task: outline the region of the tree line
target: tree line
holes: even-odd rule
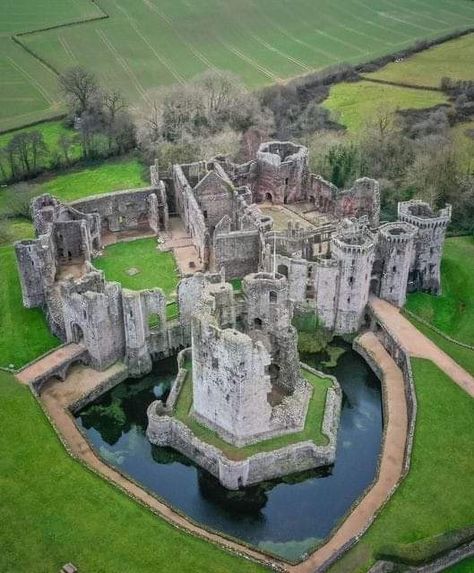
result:
[[[448,202],[453,205],[453,232],[474,232],[474,166],[461,157],[451,129],[455,124],[474,118],[474,83],[443,78],[439,87],[448,95],[451,104],[423,110],[409,110],[394,114],[381,111],[365,124],[357,137],[348,137],[344,129],[322,104],[332,84],[339,81],[355,81],[359,78],[354,66],[342,65],[289,84],[272,86],[258,92],[248,90],[238,77],[228,72],[207,71],[186,83],[149,91],[141,104],[132,108],[118,91],[104,89],[90,72],[79,67],[68,69],[59,78],[59,86],[68,110],[64,124],[74,128],[59,137],[51,166],[69,166],[75,159],[88,160],[122,154],[134,149],[146,165],[156,160],[163,171],[175,163],[191,162],[198,158],[226,154],[239,163],[253,158],[259,143],[270,138],[293,139],[309,146],[312,169],[339,187],[349,187],[357,177],[370,176],[381,182],[382,214],[387,220],[395,218],[397,201],[416,197],[425,199],[438,208]],[[0,151],[1,177],[9,181],[31,178],[40,170],[48,150],[40,130],[16,133]]]

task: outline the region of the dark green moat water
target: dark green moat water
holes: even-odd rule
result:
[[[326,354],[302,356],[302,360],[314,367],[336,376],[343,389],[342,417],[338,437],[337,457],[334,466],[323,471],[313,471],[266,483],[237,492],[230,492],[219,485],[216,479],[173,450],[152,446],[145,437],[147,405],[155,399],[166,396],[177,370],[176,359],[167,359],[156,364],[153,373],[139,380],[126,380],[79,412],[77,420],[101,456],[166,501],[188,515],[194,520],[214,529],[291,560],[299,559],[327,536],[375,477],[378,457],[381,445],[383,427],[380,383],[362,358],[345,343],[337,342],[345,350],[333,368],[325,368],[320,362],[329,359]]]

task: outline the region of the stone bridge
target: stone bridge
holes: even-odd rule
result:
[[[81,344],[70,343],[60,347],[27,366],[18,372],[16,376],[21,383],[30,385],[34,392],[39,395],[45,382],[51,378],[56,377],[64,381],[71,365],[79,362],[84,363],[87,361],[88,353],[87,349]]]

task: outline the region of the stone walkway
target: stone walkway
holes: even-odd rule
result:
[[[304,562],[290,568],[294,573],[315,573],[337,552],[341,550],[351,539],[362,534],[371,523],[374,517],[388,499],[393,489],[402,475],[404,463],[404,454],[408,428],[408,421],[403,376],[401,371],[377,338],[372,332],[367,332],[358,338],[359,345],[376,361],[383,373],[383,381],[387,415],[386,424],[386,431],[382,457],[377,481],[328,542],[315,552]]]
[[[203,270],[203,264],[199,259],[198,252],[194,245],[193,239],[186,230],[183,222],[180,217],[171,217],[169,220],[169,229],[165,232],[160,232],[160,237],[163,241],[159,247],[162,251],[172,250],[179,268],[181,275],[185,275]]]
[[[369,304],[375,315],[394,336],[400,341],[411,356],[429,359],[433,362],[442,370],[457,384],[469,394],[474,397],[474,378],[433,342],[423,334],[408,320],[400,313],[399,309],[387,302],[376,297],[371,297]]]

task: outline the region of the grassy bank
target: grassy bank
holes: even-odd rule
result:
[[[450,336],[460,341],[474,346],[474,236],[450,238],[445,241],[441,268],[442,284],[442,296],[433,296],[423,293],[413,293],[408,296],[406,308]]]
[[[369,530],[355,547],[330,569],[332,573],[367,571],[368,567],[377,557],[377,552],[388,543],[408,544],[448,531],[474,524],[474,461],[472,455],[474,401],[429,360],[412,359],[413,370],[418,406],[418,412],[410,472]]]
[[[212,545],[176,529],[130,499],[114,487],[73,460],[68,456],[28,389],[16,383],[10,375],[0,372],[0,417],[3,421],[0,436],[0,468],[2,496],[0,507],[0,518],[4,526],[0,534],[0,571],[15,573],[30,571],[59,571],[62,565],[71,561],[82,571],[109,573],[143,573],[172,570],[184,573],[202,571],[213,573],[246,573],[263,571],[262,567],[228,554]]]
[[[74,201],[88,196],[133,188],[144,187],[150,184],[143,166],[138,160],[128,157],[123,157],[73,169],[45,178],[41,178],[31,181],[37,185],[38,194],[49,193],[64,201]],[[8,213],[8,197],[4,190],[0,188],[0,213]]]

